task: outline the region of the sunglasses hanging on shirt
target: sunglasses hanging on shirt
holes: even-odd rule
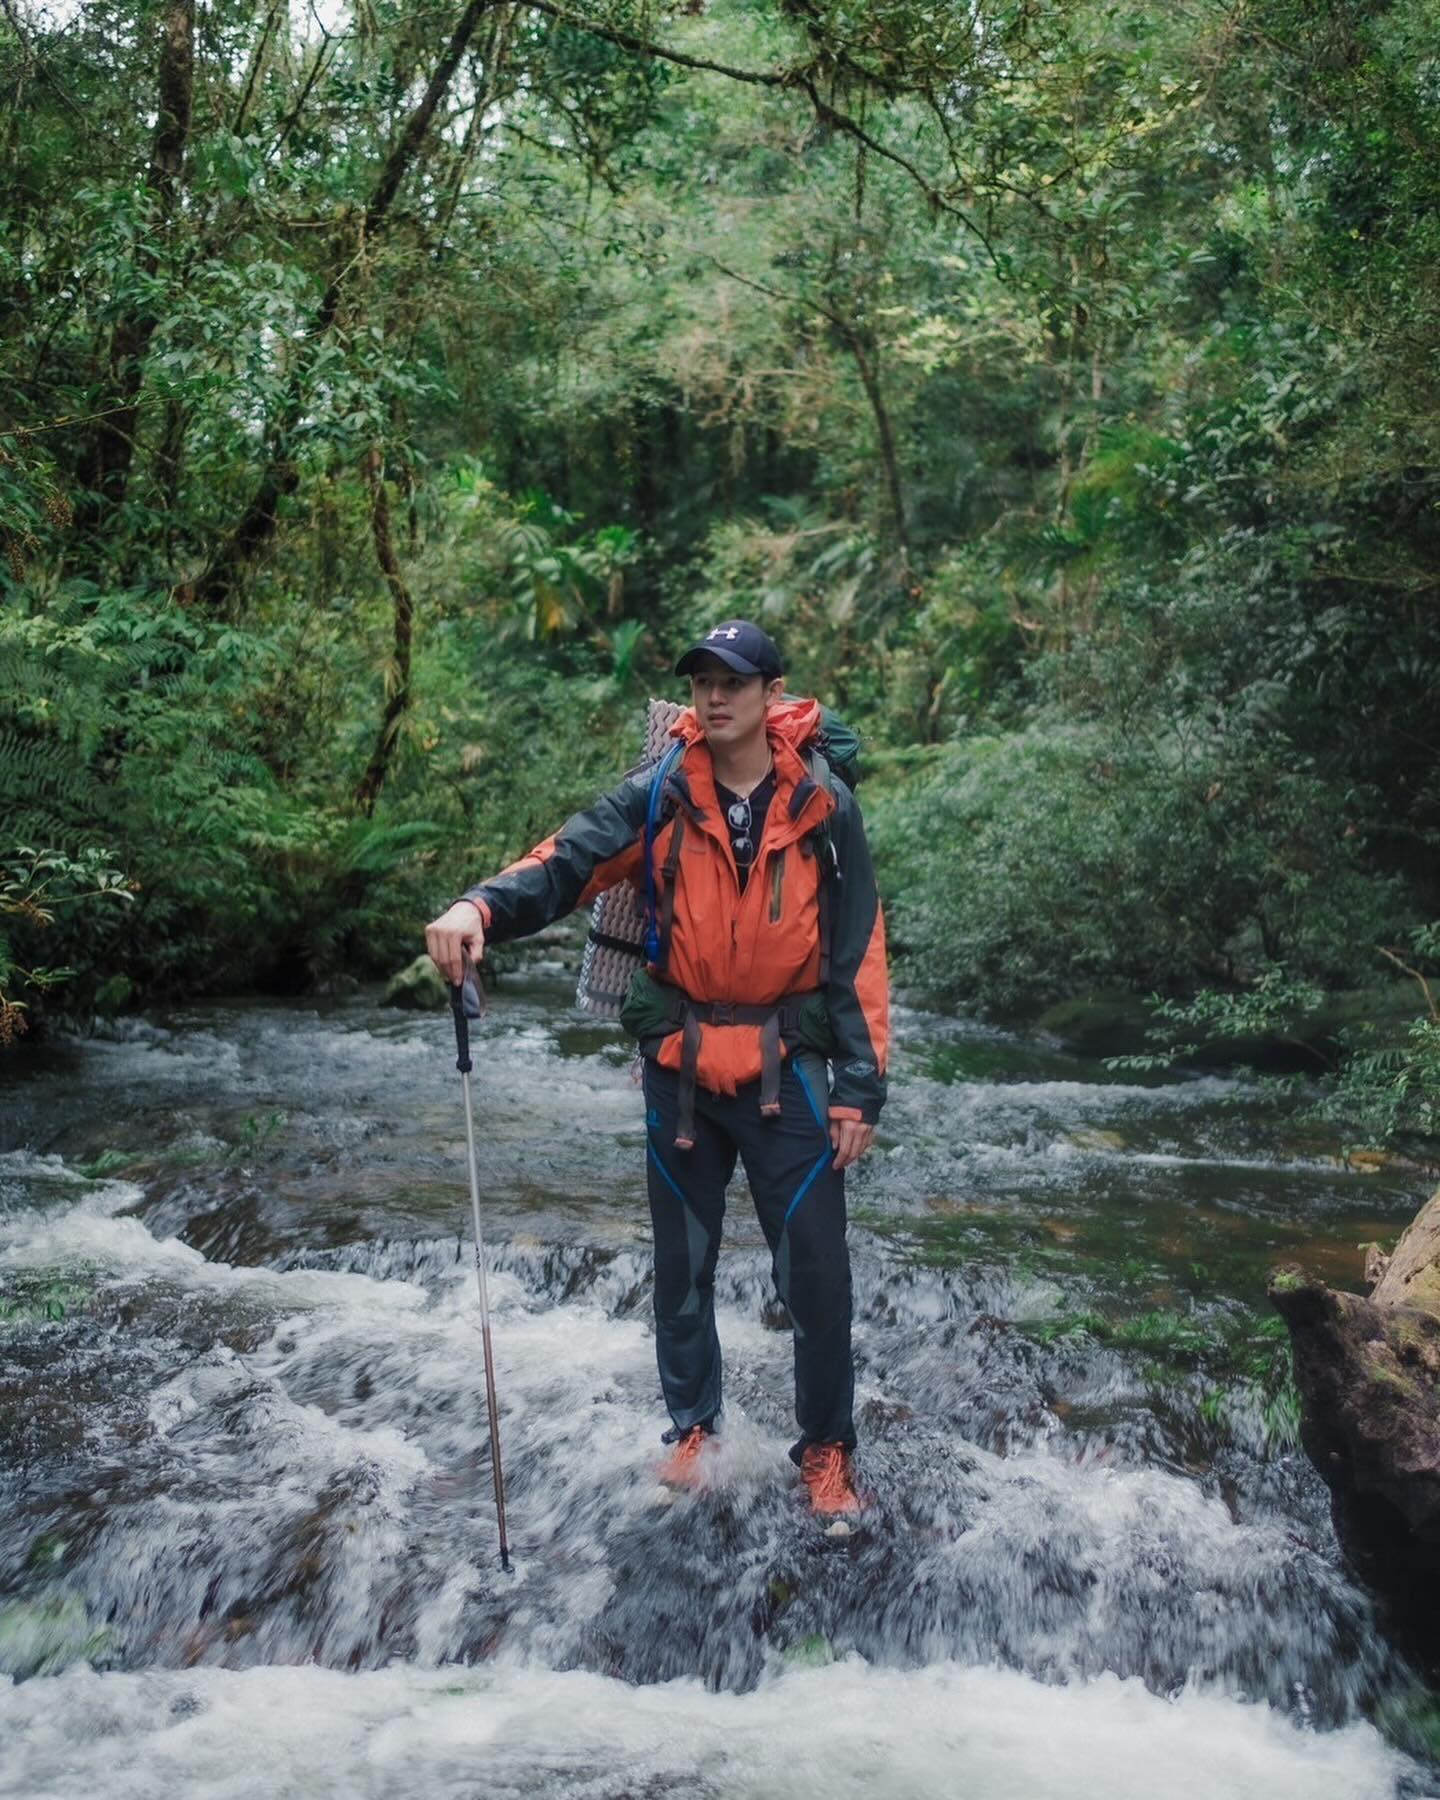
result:
[[[727,810],[727,818],[731,831],[732,850],[738,867],[747,867],[753,862],[755,852],[752,834],[752,813],[749,798],[745,797],[732,801]]]

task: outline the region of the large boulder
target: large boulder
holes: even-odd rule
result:
[[[1156,1049],[1147,1032],[1154,1020],[1153,1008],[1144,997],[1124,989],[1101,989],[1075,995],[1049,1007],[1035,1022],[1035,1030],[1056,1040],[1062,1047],[1078,1054],[1100,1057],[1144,1053]]]
[[[1269,1295],[1289,1328],[1302,1411],[1301,1436],[1307,1453],[1330,1488],[1336,1531],[1353,1564],[1382,1599],[1406,1647],[1432,1666],[1440,1666],[1440,1623],[1434,1601],[1440,1590],[1440,1199],[1439,1192],[1422,1209],[1388,1257],[1371,1247],[1365,1277],[1374,1284],[1369,1296],[1332,1290],[1297,1267],[1280,1269],[1271,1276]]]
[[[409,1010],[435,1010],[448,1008],[450,1004],[449,989],[428,954],[421,954],[389,980],[382,996],[382,1005]]]

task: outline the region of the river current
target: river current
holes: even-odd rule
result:
[[[172,1795],[208,1800],[809,1799],[881,1795],[999,1800],[1243,1796],[1410,1800],[1440,1792],[1416,1733],[1426,1698],[1342,1564],[1322,1485],[1298,1449],[1284,1338],[1262,1300],[1266,1268],[1297,1256],[1340,1285],[1359,1286],[1361,1242],[1397,1231],[1424,1195],[1413,1174],[1357,1167],[1259,1084],[1216,1074],[1140,1081],[989,1028],[901,1009],[890,1105],[877,1149],[850,1178],[861,1478],[873,1506],[852,1539],[827,1539],[796,1503],[788,1337],[743,1181],[735,1182],[717,1283],[728,1413],[702,1490],[662,1505],[640,1098],[618,1030],[578,1019],[563,970],[544,965],[504,985],[475,1033],[477,1118],[514,1572],[499,1569],[468,1219],[463,1116],[448,1017],[384,1012],[370,1000],[196,1006],[44,1046],[0,1079],[0,1795],[36,1800]]]

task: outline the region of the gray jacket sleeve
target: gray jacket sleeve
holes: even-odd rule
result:
[[[834,1044],[830,1117],[853,1117],[874,1124],[886,1099],[886,1069],[889,1035],[889,991],[883,915],[859,807],[850,789],[837,781],[835,788],[836,809],[829,826],[836,867],[831,871],[831,956],[826,998]]]

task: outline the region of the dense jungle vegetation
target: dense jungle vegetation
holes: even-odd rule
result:
[[[87,0],[2,0],[0,258],[0,1017],[10,1040],[47,1008],[89,1013],[227,986],[292,990],[393,970],[460,886],[526,847],[633,759],[644,694],[673,691],[672,647],[716,615],[759,616],[787,650],[795,688],[820,692],[866,734],[866,789],[902,978],[949,1002],[1020,1015],[1089,988],[1163,994],[1180,1032],[1286,1018],[1327,991],[1415,974],[1411,1036],[1349,1061],[1378,1131],[1435,1130],[1440,1029],[1423,987],[1440,951],[1440,614],[1440,9],[1433,0],[974,0]]]

